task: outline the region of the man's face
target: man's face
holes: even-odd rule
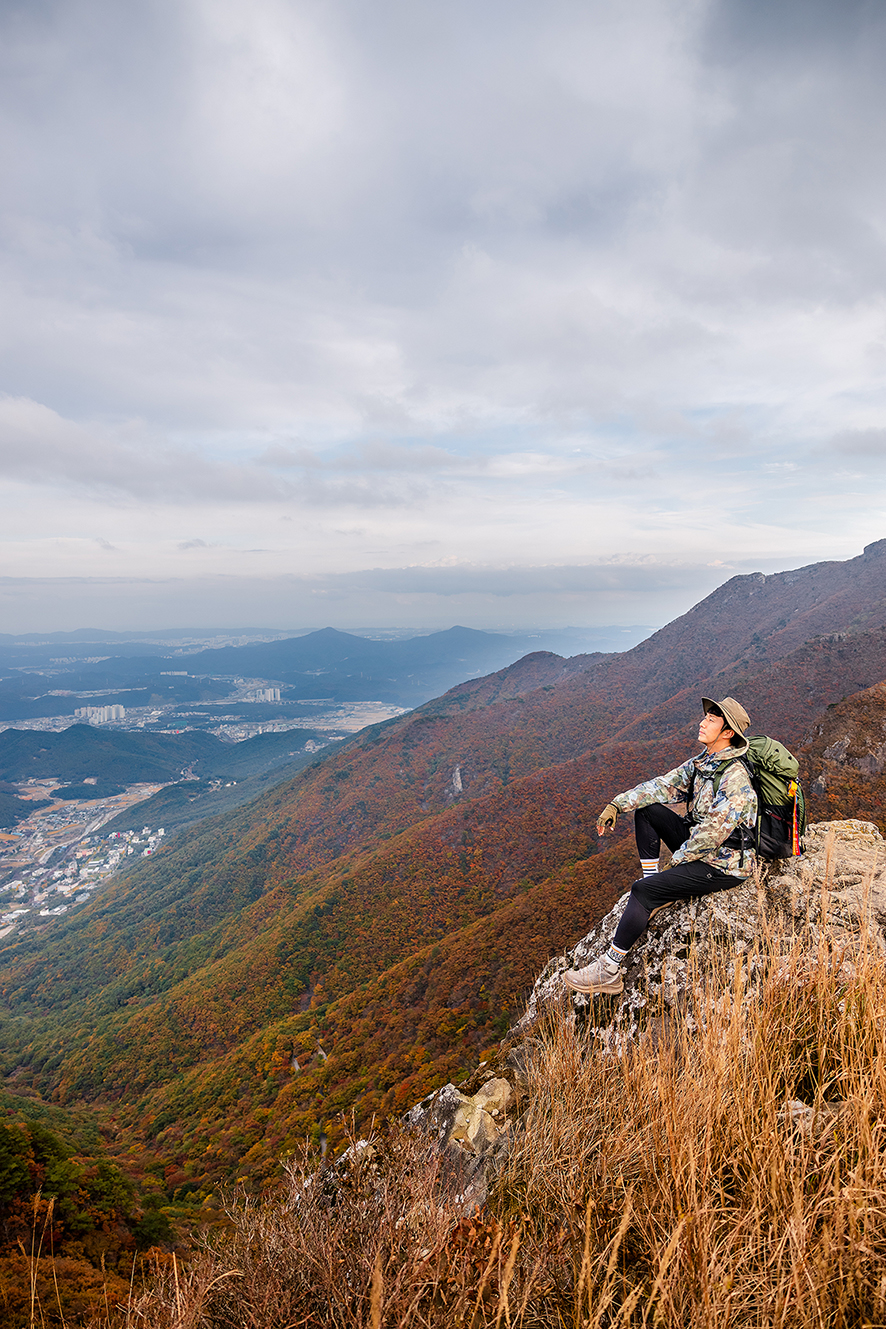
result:
[[[728,746],[732,731],[726,726],[724,716],[712,710],[705,713],[700,723],[698,735],[699,740],[709,751],[716,750]]]

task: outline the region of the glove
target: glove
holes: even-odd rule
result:
[[[606,834],[612,831],[615,825],[619,810],[613,803],[609,803],[604,809],[599,816],[596,823],[596,827],[598,835]]]

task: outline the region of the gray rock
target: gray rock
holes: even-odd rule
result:
[[[454,1203],[458,1213],[468,1216],[485,1203],[491,1181],[507,1158],[513,1138],[512,1123],[506,1111],[515,1104],[517,1096],[510,1082],[505,1077],[491,1077],[472,1095],[464,1095],[451,1083],[427,1097],[405,1114],[404,1121],[413,1128],[433,1135],[444,1155],[457,1192]]]
[[[566,969],[582,967],[609,946],[628,898],[626,893],[600,923],[563,956],[553,959],[536,981],[524,1015],[509,1036],[525,1037],[551,1004],[570,1003],[578,1015],[609,1044],[619,1046],[650,1025],[651,1012],[688,1006],[696,974],[719,962],[728,974],[741,954],[751,959],[755,941],[764,925],[783,937],[787,946],[796,935],[806,933],[814,944],[823,933],[850,952],[863,937],[886,953],[886,844],[873,823],[850,820],[810,825],[804,855],[763,870],[743,884],[694,901],[673,905],[655,916],[643,938],[630,951],[624,969],[624,991],[618,996],[571,994],[561,978]]]
[[[450,1083],[428,1095],[404,1114],[404,1121],[412,1127],[434,1135],[441,1145],[448,1144],[455,1122],[456,1115],[465,1101],[455,1086]]]
[[[809,1105],[799,1100],[788,1100],[777,1116],[780,1123],[803,1138],[821,1143],[834,1129],[841,1119],[851,1111],[850,1106],[841,1101],[825,1102],[815,1107]]]

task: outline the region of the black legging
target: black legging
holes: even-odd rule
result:
[[[636,810],[634,816],[635,834],[639,858],[659,860],[662,840],[673,853],[691,836],[692,824],[688,818],[680,816],[662,804],[653,804]]]
[[[647,928],[651,912],[631,893],[615,933],[612,944],[620,950],[627,951]]]
[[[652,909],[677,900],[696,898],[741,884],[743,880],[701,860],[695,860],[674,866],[634,883],[626,906],[611,943],[620,950],[628,950],[646,929]],[[674,852],[691,836],[692,822],[658,803],[635,810],[635,830],[638,852],[641,859],[658,859],[662,841]]]

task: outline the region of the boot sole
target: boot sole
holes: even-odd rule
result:
[[[582,986],[575,982],[564,976],[564,981],[571,990],[587,995],[601,994],[614,995],[618,995],[623,991],[624,985],[623,978],[619,978],[618,983]]]

